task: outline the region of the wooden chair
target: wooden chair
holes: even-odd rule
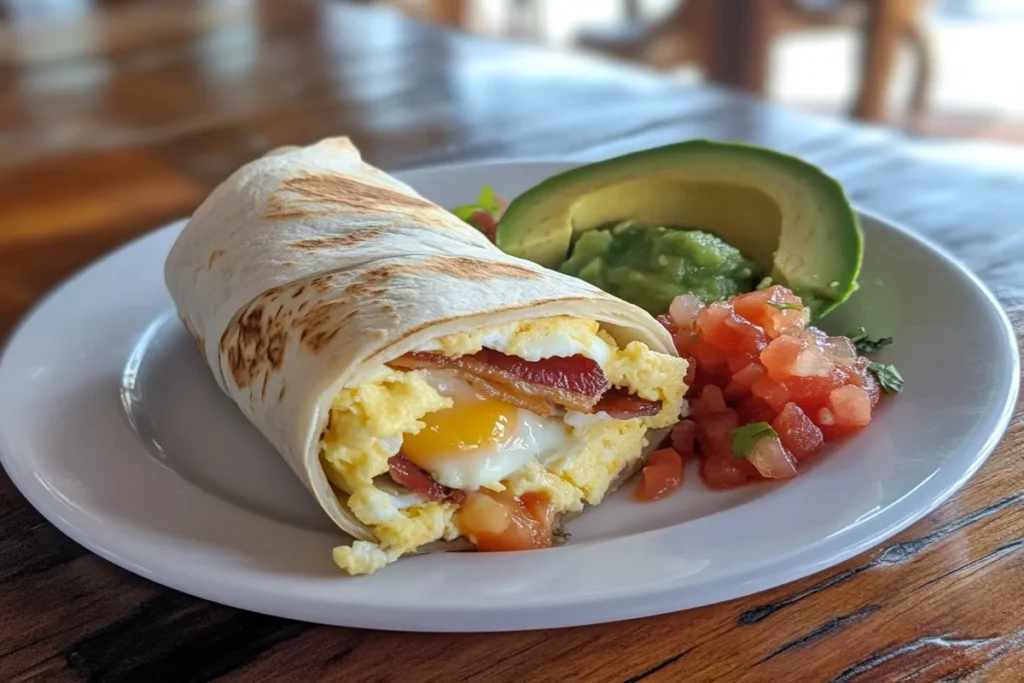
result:
[[[768,54],[772,38],[782,33],[826,26],[849,26],[861,28],[861,55],[858,87],[852,108],[853,117],[867,121],[882,121],[899,44],[908,44],[915,58],[915,74],[908,110],[912,118],[923,112],[933,69],[932,46],[920,16],[928,0],[834,0],[825,11],[808,11],[795,0],[684,0],[663,20],[654,26],[641,22],[638,0],[623,0],[627,23],[611,29],[587,31],[577,43],[580,47],[659,68],[671,68],[690,63],[698,65],[711,81],[763,95],[766,83]],[[469,0],[426,0],[425,16],[461,29],[466,25]],[[522,35],[523,15],[534,12],[537,0],[511,0],[516,33]]]
[[[762,94],[765,88],[769,48],[772,38],[782,33],[826,26],[852,26],[861,28],[861,58],[858,89],[852,109],[853,117],[867,121],[879,121],[885,119],[885,106],[899,44],[906,43],[915,57],[915,76],[908,109],[913,118],[923,112],[933,67],[931,44],[921,16],[928,0],[837,0],[825,11],[809,11],[793,0],[685,0],[660,23],[649,27],[634,23],[617,31],[586,33],[578,41],[581,47],[663,68],[670,68],[686,63],[696,63],[712,81]]]

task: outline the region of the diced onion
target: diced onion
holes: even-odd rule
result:
[[[691,294],[684,294],[674,298],[669,307],[669,315],[678,327],[690,327],[694,324],[699,313],[703,306],[697,297]]]
[[[763,477],[771,479],[781,479],[793,477],[797,472],[795,463],[778,438],[766,436],[758,440],[747,456],[747,460],[752,463]]]

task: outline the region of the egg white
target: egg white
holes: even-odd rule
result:
[[[529,411],[518,408],[514,410],[509,433],[503,442],[480,447],[471,455],[457,452],[436,455],[428,470],[435,480],[448,487],[466,490],[485,488],[497,491],[504,490],[503,480],[536,459],[542,460],[572,450],[575,445],[570,431],[560,418],[539,416]],[[476,393],[470,385],[447,371],[428,372],[427,381],[443,396],[453,399],[456,407],[462,402],[474,400]]]

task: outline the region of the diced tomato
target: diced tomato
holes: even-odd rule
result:
[[[876,407],[880,399],[882,390],[880,385],[874,374],[868,370],[866,366],[859,362],[857,364],[844,367],[839,367],[838,370],[843,377],[844,383],[861,387],[867,392],[872,408]]]
[[[686,379],[691,417],[675,425],[668,442],[681,459],[695,455],[702,459],[702,478],[711,487],[728,488],[753,480],[794,477],[799,466],[813,458],[827,442],[849,435],[867,425],[883,391],[848,337],[832,336],[809,324],[810,313],[792,291],[777,285],[704,306],[693,296],[677,297],[659,321],[671,332],[679,354],[689,361]],[[779,436],[760,439],[745,460],[731,455],[732,429],[757,422],[769,422]],[[655,466],[650,477],[660,474]]]
[[[795,337],[787,336],[781,336],[773,340],[760,355],[760,361],[764,366],[769,377],[776,380],[784,379],[792,375],[793,369],[796,365],[801,353],[808,347],[806,341]]]
[[[745,484],[749,478],[748,471],[743,466],[743,462],[726,452],[714,454],[704,459],[702,464],[701,473],[703,479],[707,486],[717,489],[724,489],[733,488]]]
[[[466,503],[460,508],[459,523],[464,533],[473,538],[477,549],[481,551],[516,551],[550,547],[552,540],[552,529],[553,515],[549,504],[542,498],[525,494],[521,500],[506,493],[475,492],[468,495]]]
[[[748,387],[753,385],[759,379],[766,376],[766,372],[763,367],[756,363],[750,363],[737,372],[733,375],[733,380]]]
[[[731,302],[736,313],[764,330],[769,339],[777,338],[785,329],[803,329],[809,320],[809,313],[803,307],[801,300],[795,294],[781,286],[776,285],[766,289],[736,296]],[[796,309],[786,307],[798,306]]]
[[[693,353],[693,349],[696,344],[696,336],[693,330],[678,330],[673,336],[673,341],[678,354],[684,357],[690,357]]]
[[[701,417],[713,415],[724,411],[727,407],[722,389],[714,384],[704,386],[699,397],[692,401],[690,405],[690,413],[696,417]]]
[[[695,454],[695,441],[697,433],[697,425],[692,419],[683,419],[672,428],[670,439],[672,447],[676,452],[685,457]]]
[[[729,383],[723,391],[726,398],[735,401],[744,398],[751,393],[751,386],[758,380],[765,376],[765,370],[760,364],[755,361],[750,362],[734,373]]]
[[[695,360],[691,358],[687,358],[688,364],[686,373],[684,380],[687,386],[692,386],[696,376],[697,368],[697,364]]]
[[[851,430],[842,427],[837,425],[835,416],[833,412],[830,408],[825,407],[818,410],[813,419],[816,425],[821,429],[826,443],[834,441],[847,435]]]
[[[806,411],[813,411],[827,404],[829,396],[833,389],[844,385],[844,377],[838,370],[834,369],[827,374],[802,377],[787,377],[782,383],[789,395],[789,399]]]
[[[534,492],[526,492],[519,498],[526,510],[540,526],[542,531],[545,531],[550,538],[556,515],[555,509],[550,500],[545,494]]]
[[[766,376],[755,381],[751,386],[751,393],[756,397],[764,401],[772,410],[779,411],[789,402],[789,393],[785,386],[771,378]]]
[[[863,388],[851,385],[835,388],[829,395],[828,406],[834,415],[837,426],[846,427],[863,427],[871,422],[871,408],[870,399],[867,393]]]
[[[661,314],[656,316],[656,320],[668,331],[670,335],[675,335],[679,331],[678,328],[670,316],[666,314]]]
[[[798,463],[804,463],[819,451],[824,446],[824,438],[822,432],[799,406],[794,403],[788,403],[772,422],[772,427],[778,434],[783,446],[792,453]]]
[[[733,380],[723,389],[723,395],[730,401],[737,401],[747,396],[750,392],[750,388],[738,383]]]
[[[712,371],[718,371],[727,368],[727,354],[720,349],[706,342],[699,334],[697,338],[688,349],[690,355],[694,356],[697,361],[702,368]],[[677,341],[677,350],[679,345]]]
[[[697,327],[704,342],[713,346],[726,353],[736,353],[757,354],[767,345],[768,340],[763,330],[735,313],[726,302],[715,302],[701,311],[697,319]]]
[[[735,409],[726,408],[720,412],[704,416],[698,420],[697,439],[703,453],[710,453],[728,449],[732,438],[729,432],[740,425],[739,416]]]
[[[673,448],[659,450],[652,453],[642,472],[635,494],[638,500],[649,501],[658,500],[681,487],[683,474],[682,457]]]
[[[750,396],[737,403],[736,408],[741,424],[749,424],[759,422],[770,422],[776,417],[776,412],[762,400],[755,396]]]
[[[876,407],[881,398],[882,390],[880,383],[873,373],[867,372],[865,374],[863,388],[868,395],[870,404],[872,409]]]

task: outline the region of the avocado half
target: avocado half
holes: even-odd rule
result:
[[[856,290],[863,254],[863,238],[859,222],[840,184],[820,169],[798,158],[757,146],[702,140],[694,140],[628,154],[573,169],[548,178],[512,201],[499,222],[495,244],[505,252],[557,270],[567,258],[577,235],[629,219],[644,225],[699,229],[715,234],[761,265],[774,282],[789,286],[818,319],[846,300]]]

